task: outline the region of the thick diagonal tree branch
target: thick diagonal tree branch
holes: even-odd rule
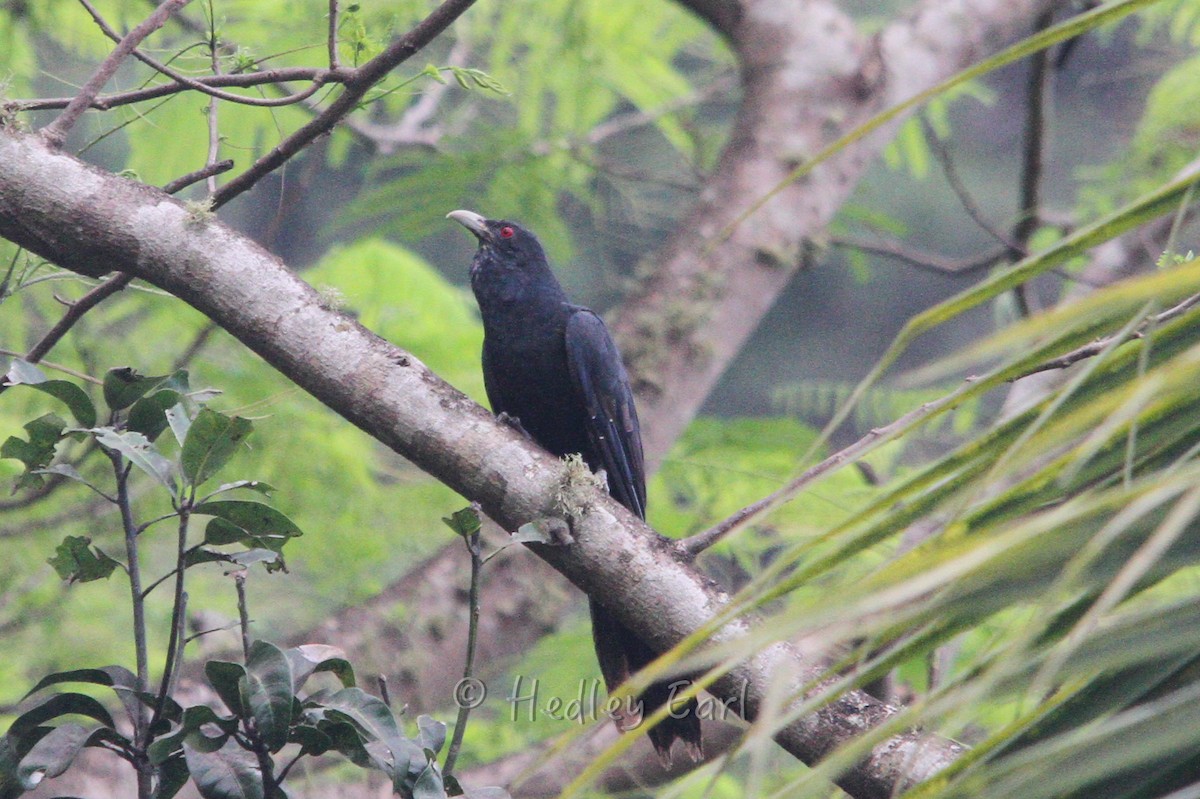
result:
[[[733,357],[737,354],[798,269],[806,240],[820,233],[840,208],[895,129],[895,122],[837,154],[769,200],[760,210],[736,226],[740,215],[760,199],[765,187],[778,185],[805,159],[872,114],[928,88],[1025,33],[1046,9],[1067,5],[1063,0],[927,0],[872,38],[864,37],[832,0],[745,0],[739,4],[680,0],[726,35],[739,59],[744,98],[717,169],[700,194],[701,199],[677,225],[677,233],[655,257],[649,280],[618,310],[613,326],[639,385],[639,410],[656,423],[644,425],[648,452],[659,457],[693,417]]]
[[[320,295],[259,246],[212,219],[200,217],[158,190],[102,172],[47,146],[38,136],[0,129],[0,235],[65,267],[91,276],[113,269],[134,274],[191,304],[337,413],[484,508],[488,515],[510,530],[534,519],[558,515],[564,491],[576,492],[572,545],[536,548],[535,552],[584,591],[605,596],[622,621],[649,643],[664,650],[707,624],[725,609],[729,598],[687,564],[676,548],[589,484],[587,490],[569,484],[567,468],[432,373],[416,358],[327,307]],[[839,784],[857,797],[886,797],[939,771],[962,754],[954,742],[916,731],[889,739],[839,777]],[[814,714],[777,731],[776,740],[792,754],[810,764],[892,716],[896,711],[859,691],[849,691]],[[801,659],[789,645],[775,643],[738,665],[710,686],[716,696],[741,704],[745,716],[754,719],[767,695],[776,695],[780,681],[796,691],[819,680],[822,669]],[[737,620],[724,625],[712,638],[717,644],[748,636],[752,622]]]

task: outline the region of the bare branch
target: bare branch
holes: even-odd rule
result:
[[[1016,258],[1024,255],[1024,248],[1017,245],[1015,241],[992,224],[973,197],[959,174],[952,155],[946,143],[942,141],[925,116],[921,114],[919,118],[925,135],[948,183],[958,198],[964,210],[979,228],[1005,247],[1009,253],[1017,253]]]
[[[1112,336],[1098,339],[1071,352],[1037,366],[1014,378],[1010,382],[1042,372],[1067,368],[1083,360],[1099,355],[1113,340]],[[1129,340],[1144,338],[1145,330],[1180,316],[1200,303],[1200,295],[1194,295],[1173,307],[1144,321],[1135,332],[1126,337]]]
[[[992,266],[1009,252],[1006,246],[975,256],[958,259],[952,259],[935,253],[925,252],[909,247],[898,241],[868,241],[852,237],[832,237],[829,242],[834,246],[853,249],[897,259],[921,269],[938,273],[955,275],[965,274]]]
[[[260,98],[247,98],[240,95],[213,92],[214,87],[229,87],[246,88],[270,84],[283,84],[289,81],[311,81],[319,86],[330,84],[344,83],[355,74],[354,70],[344,69],[334,72],[324,68],[300,67],[289,67],[251,73],[238,73],[190,78],[185,77],[186,83],[178,82],[167,83],[93,98],[89,108],[100,110],[109,110],[113,108],[160,98],[192,89],[233,101],[261,105]],[[16,100],[5,103],[3,107],[11,111],[23,111],[65,108],[74,98],[48,98],[32,100]],[[266,104],[275,102],[269,99]]]
[[[116,71],[125,58],[136,48],[138,44],[153,32],[164,25],[174,11],[186,5],[191,0],[164,0],[155,11],[121,40],[119,44],[101,64],[59,116],[41,131],[46,141],[56,147],[61,146],[67,135],[86,109],[90,107],[100,91]]]
[[[169,194],[174,194],[193,184],[207,179],[212,176],[218,175],[228,171],[233,168],[235,162],[231,159],[226,159],[211,163],[200,169],[177,178],[164,186],[163,191]]]
[[[326,81],[330,73],[323,71],[314,71],[311,84],[304,89],[281,98],[246,97],[210,87],[206,82],[186,76],[135,48],[131,53],[137,59],[158,72],[170,78],[179,86],[179,90],[192,89],[211,97],[241,104],[260,107],[279,107],[301,102],[316,93]],[[115,41],[121,41],[120,37],[108,24],[88,0],[79,0],[104,34]],[[209,43],[213,52],[214,74],[220,74],[216,62],[216,41]]]
[[[328,52],[329,66],[331,71],[339,70],[340,64],[338,49],[339,7],[338,0],[329,0],[328,24],[329,22],[327,48]]]
[[[240,194],[248,190],[262,178],[287,161],[318,137],[330,132],[343,118],[356,108],[369,89],[385,77],[387,73],[413,55],[431,41],[474,4],[475,0],[447,0],[406,34],[393,40],[383,52],[354,71],[354,76],[346,81],[344,91],[325,111],[285,139],[246,171],[225,185],[213,195],[214,207],[219,207]]]

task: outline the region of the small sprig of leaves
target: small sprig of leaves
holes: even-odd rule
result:
[[[65,772],[86,746],[110,750],[139,770],[139,796],[169,799],[191,780],[205,799],[280,799],[287,774],[302,758],[337,752],[359,766],[385,772],[396,793],[407,799],[445,799],[448,795],[500,799],[508,795],[497,787],[465,792],[451,776],[443,777],[437,758],[446,741],[446,725],[427,716],[417,718],[417,736],[408,738],[388,704],[357,687],[353,668],[338,648],[313,644],[286,650],[264,641],[249,642],[248,614],[239,591],[245,649],[243,662],[209,661],[204,673],[227,712],[200,705],[184,708],[169,694],[183,658],[184,575],[195,565],[214,562],[235,566],[239,577],[255,562],[272,571],[284,569],[282,549],[302,531],[283,512],[251,495],[268,496],[273,488],[259,480],[234,480],[200,495],[242,447],[254,427],[249,419],[219,413],[205,404],[219,392],[191,389],[186,371],[147,377],[127,367],[110,370],[102,381],[104,415],[86,391],[69,381],[51,380],[34,365],[17,359],[4,376],[7,385],[45,394],[64,406],[76,425],[51,412],[25,424],[26,438],[11,437],[0,446],[0,456],[21,460],[26,470],[17,478],[18,487],[36,487],[51,474],[84,484],[121,508],[129,562],[121,563],[84,536],[66,536],[49,562],[64,581],[78,584],[108,578],[119,566],[127,574],[133,593],[137,674],[122,666],[56,672],[42,679],[25,699],[65,682],[110,687],[128,719],[119,725],[106,705],[85,693],[60,692],[34,700],[0,739],[0,799],[12,799]],[[174,576],[175,598],[161,688],[149,691],[142,606],[151,590]],[[148,540],[142,533],[166,519],[177,519],[177,562],[173,570],[142,589],[135,551]],[[118,489],[108,492],[60,457],[60,445],[73,439],[107,453]],[[174,513],[137,525],[127,487],[131,473],[147,476],[169,495]],[[479,565],[479,513],[472,508],[454,515],[455,526],[472,547],[476,578]],[[331,673],[339,687],[306,692],[308,679],[320,672]],[[206,518],[202,540],[188,547],[192,516]]]

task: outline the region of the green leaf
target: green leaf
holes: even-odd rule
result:
[[[178,444],[182,447],[192,422],[192,418],[188,411],[187,406],[183,403],[179,403],[166,410],[164,414],[175,438]]]
[[[356,687],[342,689],[331,696],[322,704],[327,712],[343,717],[362,733],[367,740],[389,741],[403,737],[392,711],[382,700],[368,694]]]
[[[76,384],[63,380],[51,380],[34,365],[20,359],[14,359],[5,377],[5,383],[10,386],[25,385],[54,397],[64,403],[69,409],[80,427],[89,428],[96,424],[96,409],[87,393]]]
[[[300,725],[293,728],[289,737],[289,742],[301,745],[303,754],[317,756],[323,754],[334,746],[333,739],[327,734],[316,727],[308,725]]]
[[[264,799],[264,792],[262,774],[255,757],[232,741],[228,741],[217,751],[205,751],[199,733],[195,733],[184,742],[183,749],[188,769],[203,799]]]
[[[118,411],[130,406],[159,386],[183,393],[188,390],[186,371],[181,370],[169,375],[145,377],[127,366],[108,370],[103,381],[103,393],[106,403],[111,410]]]
[[[160,765],[157,772],[158,780],[153,799],[172,799],[188,782],[191,776],[184,756],[180,755],[166,761]]]
[[[443,522],[461,537],[469,538],[479,532],[481,525],[481,521],[478,509],[474,506],[469,506],[453,513],[450,517],[443,517]]]
[[[46,728],[36,728],[23,735],[10,733],[0,737],[0,799],[15,799],[23,794],[26,790],[19,776],[19,766],[22,759],[42,737],[51,731]]]
[[[229,483],[223,484],[213,491],[209,496],[215,496],[219,494],[238,489],[245,489],[259,493],[267,497],[276,490],[272,485],[261,481],[253,480],[239,480]]]
[[[246,673],[244,667],[238,663],[213,660],[205,663],[205,675],[214,689],[226,706],[235,716],[244,717],[246,713],[242,700],[239,686]]]
[[[86,485],[99,492],[98,488],[82,476],[74,466],[68,463],[61,463],[52,465],[46,468],[33,470],[32,474],[47,475],[57,475]]]
[[[134,402],[128,413],[127,429],[143,434],[149,441],[154,441],[169,425],[167,412],[179,403],[182,394],[172,389],[163,389],[150,393]]]
[[[214,545],[241,543],[252,548],[263,548],[279,551],[289,538],[301,536],[301,531],[286,515],[266,504],[247,500],[219,500],[200,503],[194,509],[194,514],[216,517],[207,525],[204,543]]]
[[[308,644],[289,649],[285,653],[291,663],[294,684],[293,691],[298,691],[312,674],[318,672],[332,672],[341,682],[344,687],[353,687],[357,684],[354,671],[343,650],[337,647],[317,644]]]
[[[260,735],[270,751],[276,752],[287,743],[289,725],[292,717],[293,695],[293,679],[291,665],[287,656],[277,647],[265,641],[255,641],[250,646],[246,665],[245,692],[246,700]]]
[[[201,485],[226,463],[252,430],[252,422],[240,417],[229,417],[204,407],[191,424],[184,441],[181,459],[184,475],[193,486]]]
[[[110,450],[116,451],[124,456],[134,465],[144,472],[153,477],[175,497],[177,493],[177,487],[171,475],[172,465],[143,434],[134,431],[118,432],[108,426],[91,430],[101,445]]]
[[[119,665],[111,665],[99,668],[72,670],[52,673],[43,677],[25,696],[29,696],[52,685],[73,682],[88,683],[112,688],[122,703],[131,720],[137,712],[139,705],[138,699],[134,694],[137,688],[137,677],[128,669]]]
[[[56,555],[46,560],[55,570],[59,577],[69,583],[84,582],[108,578],[120,564],[98,548],[90,547],[91,538],[79,536],[66,536],[56,549]]]
[[[182,751],[182,745],[188,735],[199,730],[203,725],[212,724],[220,728],[223,733],[230,734],[236,730],[238,723],[236,718],[219,716],[212,708],[205,705],[196,705],[184,710],[181,720],[176,729],[169,734],[156,738],[149,747],[147,753],[152,764],[159,765]]]
[[[431,752],[436,756],[440,751],[445,742],[447,728],[446,724],[427,715],[420,715],[417,720],[418,726],[418,733],[417,742],[422,748]]]
[[[36,743],[30,751],[21,759],[18,770],[18,777],[21,783],[26,789],[31,790],[41,783],[43,779],[57,777],[67,770],[75,758],[87,743],[92,732],[78,724],[64,724],[57,727]]]
[[[13,723],[9,730],[10,735],[23,733],[46,722],[65,715],[81,715],[91,718],[109,728],[115,728],[115,723],[105,707],[95,699],[83,694],[70,692],[53,695],[19,716]]]
[[[435,764],[431,762],[422,771],[413,785],[411,794],[414,799],[445,799],[446,795],[441,776],[437,769]]]
[[[46,414],[25,424],[24,428],[27,432],[29,437],[28,441],[10,436],[0,447],[0,458],[12,458],[20,461],[25,465],[26,471],[17,481],[17,488],[36,487],[44,480],[34,472],[48,466],[54,457],[56,447],[66,426],[65,421],[55,414]]]

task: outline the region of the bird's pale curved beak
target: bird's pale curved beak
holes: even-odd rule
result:
[[[486,219],[479,214],[468,210],[455,210],[447,214],[447,218],[454,220],[461,224],[474,234],[477,238],[482,238],[488,236],[488,230],[486,226]]]

